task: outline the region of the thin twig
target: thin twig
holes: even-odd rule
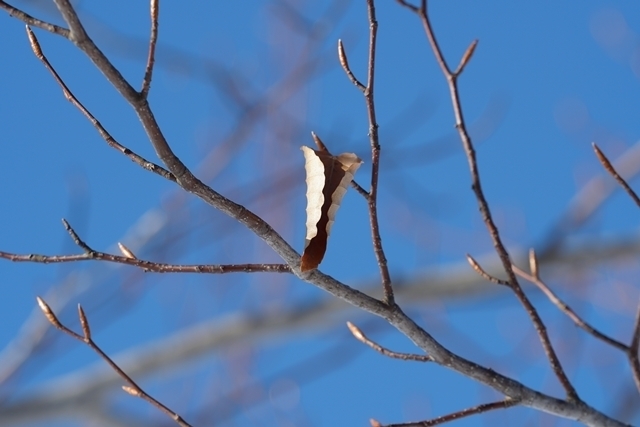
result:
[[[357,189],[359,193],[367,198],[374,251],[379,266],[384,294],[384,302],[390,306],[395,306],[395,299],[386,257],[384,253],[379,227],[377,208],[377,197],[380,155],[380,149],[378,127],[376,116],[374,95],[375,67],[378,22],[376,18],[374,0],[367,0],[367,4],[369,24],[369,48],[367,74],[367,85],[365,86],[356,78],[349,66],[347,56],[342,41],[338,39],[338,55],[340,64],[351,82],[363,92],[369,121],[369,136],[372,153],[371,187],[368,193],[363,188]]]
[[[30,26],[37,27],[69,39],[70,31],[67,29],[45,21],[35,18],[21,10],[17,9],[3,1],[0,1],[0,8],[6,10],[10,16],[18,19]]]
[[[377,208],[378,181],[380,162],[380,147],[378,130],[379,126],[377,122],[374,97],[375,67],[378,23],[376,17],[374,0],[367,0],[367,4],[369,24],[369,47],[367,77],[367,84],[364,93],[365,101],[369,122],[369,136],[372,153],[371,187],[369,191],[368,203],[373,245],[381,276],[385,303],[390,306],[395,306],[395,298],[386,257],[383,248],[379,227]]]
[[[200,265],[183,265],[159,263],[139,259],[123,245],[118,245],[125,256],[120,256],[96,251],[83,241],[67,221],[63,219],[63,223],[75,244],[83,250],[84,254],[70,255],[54,255],[26,254],[22,255],[0,251],[0,258],[16,262],[49,263],[60,263],[86,261],[102,261],[128,265],[140,268],[146,272],[165,273],[190,273],[213,274],[242,273],[254,273],[258,272],[273,273],[292,273],[291,268],[285,264],[239,264],[217,265],[206,264]]]
[[[630,347],[620,342],[599,331],[584,320],[572,310],[570,306],[560,299],[549,287],[545,282],[531,274],[528,274],[516,266],[514,264],[513,268],[515,273],[519,276],[537,286],[557,308],[569,317],[576,325],[595,337],[596,338],[626,353]]]
[[[519,404],[521,402],[516,399],[506,399],[504,400],[483,404],[429,420],[417,422],[403,423],[386,425],[380,427],[430,427],[461,419],[466,417],[491,411],[493,410],[509,408]]]
[[[409,3],[404,0],[397,0],[398,3],[403,6],[407,8],[411,11],[415,13],[418,13],[420,9],[416,6]]]
[[[55,314],[45,301],[39,297],[37,297],[38,304],[50,323],[59,330],[84,343],[97,353],[102,359],[106,361],[115,372],[129,384],[124,390],[131,394],[143,399],[150,403],[172,418],[180,427],[192,427],[182,417],[148,394],[130,377],[94,342],[91,336],[89,323],[82,307],[78,304],[78,310],[81,326],[83,331],[83,335],[78,334],[61,323],[57,318]]]
[[[366,88],[355,76],[351,70],[349,66],[348,61],[345,50],[343,45],[342,40],[338,39],[338,53],[339,61],[343,69],[351,82],[359,89],[364,92]]]
[[[466,254],[467,260],[473,269],[482,277],[489,281],[499,285],[505,286],[509,286],[509,282],[497,278],[491,275],[485,271],[473,257],[468,254]]]
[[[623,188],[636,204],[640,208],[640,199],[633,189],[629,186],[627,182],[622,178],[604,154],[595,143],[592,143],[592,146],[599,160],[603,166],[614,178]]]
[[[91,256],[95,251],[86,244],[78,235],[75,231],[70,225],[63,217],[62,221],[65,229],[69,234],[75,244],[83,250],[87,256]]]
[[[640,350],[640,304],[639,304],[636,315],[633,333],[631,343],[629,347],[627,355],[630,363],[636,387],[640,392],[640,362],[638,353]]]
[[[627,354],[637,389],[640,391],[640,362],[638,353],[640,349],[640,306],[639,304],[635,320],[631,343],[626,349]],[[622,187],[632,199],[639,208],[640,206],[640,199],[636,193],[620,175],[608,159],[594,142],[592,145],[597,157],[607,172],[609,172]]]
[[[88,261],[101,261],[128,265],[140,268],[146,272],[163,273],[190,273],[213,274],[242,273],[256,273],[260,272],[269,273],[292,273],[291,268],[286,264],[261,264],[257,263],[243,264],[223,264],[219,265],[211,264],[203,264],[185,265],[160,263],[110,254],[97,251],[93,251],[89,254],[63,255],[18,254],[0,251],[0,258],[15,262],[21,262],[42,263],[46,264]]]
[[[541,256],[555,255],[559,250],[563,239],[571,232],[575,232],[604,205],[614,192],[615,186],[604,176],[599,174],[594,176],[582,186],[569,203],[567,208],[556,222],[549,230],[543,240],[546,244],[540,249]],[[626,176],[630,179],[640,174],[640,142],[636,142],[633,146],[629,148],[616,159],[615,163],[617,172]]]
[[[471,42],[471,43],[463,55],[458,66],[454,72],[454,75],[458,75],[461,74],[464,69],[473,55],[478,43],[477,39]]]
[[[135,153],[133,151],[117,142],[101,124],[84,106],[73,94],[42,52],[40,45],[35,35],[29,26],[26,27],[27,32],[32,49],[35,55],[52,75],[61,88],[66,99],[82,112],[83,115],[89,120],[109,146],[116,149],[125,155],[132,161],[145,169],[155,173],[175,183],[176,179],[172,173],[160,166],[149,161]]]
[[[150,0],[151,31],[147,61],[144,77],[140,94],[145,98],[147,98],[150,87],[155,60],[155,54],[158,32],[159,0]]]
[[[495,249],[507,274],[509,286],[525,309],[532,321],[551,366],[555,374],[565,390],[568,400],[576,402],[581,402],[578,394],[568,378],[552,345],[545,326],[537,311],[522,289],[513,270],[510,257],[502,241],[497,227],[491,214],[489,206],[482,189],[475,149],[466,127],[459,94],[457,80],[460,75],[452,72],[445,59],[437,40],[428,16],[426,0],[421,0],[419,8],[410,7],[406,2],[398,0],[399,3],[413,11],[419,16],[437,62],[448,83],[455,120],[455,125],[463,145],[468,161],[472,184],[472,188],[476,198],[483,221],[487,228]],[[464,56],[470,57],[469,48]],[[465,64],[464,57],[460,64]]]
[[[356,339],[382,354],[388,357],[403,360],[407,360],[425,362],[430,362],[434,360],[429,355],[421,355],[409,353],[401,353],[390,350],[376,343],[370,339],[357,327],[350,322],[346,322],[350,331]]]
[[[368,200],[369,194],[363,187],[359,185],[356,181],[352,180],[351,183],[352,188],[354,188],[360,195],[364,197]]]

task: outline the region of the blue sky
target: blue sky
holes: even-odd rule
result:
[[[161,4],[158,58],[150,98],[156,117],[177,155],[212,187],[263,216],[300,251],[304,240],[304,162],[299,146],[312,144],[310,131],[318,133],[334,152],[353,151],[366,161],[355,177],[366,188],[371,165],[363,97],[344,75],[337,60],[337,39],[343,40],[353,72],[365,79],[368,29],[365,2],[300,2],[252,1]],[[511,248],[543,247],[574,196],[589,179],[604,174],[589,145],[595,141],[613,160],[637,143],[639,130],[640,68],[640,3],[605,1],[508,2],[433,2],[430,6],[432,22],[448,62],[454,65],[474,38],[480,43],[460,80],[461,101],[477,148],[483,186],[505,241]],[[139,257],[178,263],[277,262],[276,255],[244,229],[162,179],[139,168],[103,142],[88,121],[63,97],[59,87],[30,51],[23,24],[1,12],[0,97],[2,140],[0,144],[0,250],[19,253],[78,253],[59,222],[64,216],[96,250],[113,251],[118,240],[140,250]],[[405,339],[377,320],[354,310],[341,312],[312,327],[241,345],[192,362],[175,374],[150,378],[148,384],[189,420],[205,390],[213,401],[230,385],[255,380],[267,390],[300,386],[300,397],[289,402],[274,399],[251,411],[245,409],[227,425],[245,425],[258,416],[267,425],[364,425],[372,417],[386,423],[426,419],[497,398],[494,393],[440,367],[388,360],[348,338],[344,320],[370,327],[382,343],[404,351],[415,351]],[[417,18],[391,0],[378,1],[378,57],[376,101],[382,148],[380,203],[382,236],[394,280],[447,271],[445,266],[490,252],[491,245],[472,195],[467,163],[454,130],[448,91]],[[149,275],[97,264],[37,265],[0,262],[2,327],[0,349],[13,339],[35,306],[35,295],[72,293],[60,317],[74,325],[76,303],[82,303],[105,350],[113,355],[197,323],[233,313],[278,313],[321,300],[327,296],[292,277],[260,275],[244,276]],[[499,292],[433,301],[401,301],[427,329],[451,349],[546,392],[560,394],[526,316],[509,294]],[[556,272],[549,282],[586,317],[623,341],[630,335],[637,297],[637,264],[627,259]],[[89,61],[66,40],[35,30],[45,54],[76,95],[120,143],[156,162],[155,155],[134,113]],[[539,294],[530,289],[573,380],[588,402],[610,415],[618,409],[602,388],[625,390],[632,385],[624,357],[579,332]],[[140,87],[149,30],[147,2],[107,2],[77,2],[78,10],[91,36],[135,87]],[[321,270],[351,285],[375,282],[377,273],[363,199],[349,191],[337,218]],[[15,388],[17,396],[28,396],[45,382],[98,360],[92,353],[50,330],[46,348],[26,366]],[[615,242],[637,236],[637,210],[627,196],[617,190],[584,226],[565,237],[568,247],[580,247],[584,241]],[[538,423],[541,416],[527,409],[515,409],[457,423],[462,426],[500,421]],[[63,24],[48,1],[22,1],[11,3],[45,20]],[[144,403],[115,393],[116,404],[142,418],[163,419]],[[332,369],[313,377],[314,364],[295,372],[290,366],[322,352]],[[294,21],[284,5],[291,3],[303,14]],[[355,360],[341,362],[341,353],[358,352]],[[181,399],[166,391],[180,386]],[[625,421],[640,423],[638,412]],[[238,98],[253,109],[239,108]]]

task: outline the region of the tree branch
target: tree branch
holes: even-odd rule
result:
[[[92,339],[89,324],[83,309],[78,304],[78,312],[79,318],[83,332],[83,336],[78,334],[61,323],[46,302],[38,296],[37,299],[38,304],[48,320],[55,327],[75,339],[84,343],[100,356],[128,385],[123,387],[124,391],[134,396],[142,398],[169,416],[181,427],[192,427],[182,417],[144,391],[137,383],[118,366]]]
[[[514,273],[510,257],[502,241],[497,227],[491,214],[489,206],[482,189],[478,164],[474,147],[466,126],[461,104],[457,81],[459,74],[452,73],[443,55],[430,22],[427,10],[427,0],[422,0],[419,8],[411,7],[404,1],[398,0],[400,4],[407,7],[419,16],[437,62],[448,84],[455,120],[455,125],[460,137],[468,161],[472,184],[472,189],[475,195],[482,218],[486,226],[496,251],[507,274],[509,286],[525,309],[533,323],[542,345],[553,370],[563,387],[570,401],[581,402],[578,394],[568,378],[552,345],[545,326],[535,308],[522,289]],[[462,57],[460,71],[469,59],[477,42],[473,42]]]

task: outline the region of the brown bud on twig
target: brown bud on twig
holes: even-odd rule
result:
[[[471,58],[477,46],[478,42],[477,38],[476,40],[475,40],[471,43],[463,55],[459,64],[454,74],[457,75],[461,73]]]
[[[361,90],[363,91],[367,88],[358,80],[350,69],[347,58],[346,53],[342,42],[339,38],[338,43],[338,53],[339,61],[343,69],[352,83]]]
[[[592,143],[592,146],[598,159],[603,166],[607,171],[613,175],[617,174],[616,173],[615,170],[612,165],[608,159],[595,143]]]
[[[350,322],[347,322],[347,325],[350,331],[354,336],[357,340],[364,342],[365,340],[364,334],[362,332],[359,328]]]
[[[31,47],[33,51],[37,58],[41,60],[43,58],[43,54],[41,48],[37,39],[35,35],[31,29],[28,25],[25,25]]]
[[[137,259],[137,258],[129,248],[128,248],[123,244],[119,242],[118,241],[118,246],[121,252],[126,258],[133,259]]]
[[[350,68],[349,67],[347,58],[345,53],[343,44],[341,39],[339,39],[338,42],[338,51],[339,61],[341,65],[346,72],[349,72]]]
[[[38,297],[36,297],[39,306],[45,315],[48,321],[53,325],[58,328],[59,328],[63,327],[51,309],[48,305],[42,298]]]
[[[138,389],[128,386],[124,385],[126,386],[122,386],[122,389],[127,393],[131,395],[136,397],[140,397],[141,395]]]
[[[84,337],[87,340],[91,340],[91,333],[89,324],[83,309],[79,303],[78,306],[78,313]]]

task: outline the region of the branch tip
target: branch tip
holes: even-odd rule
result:
[[[340,64],[351,82],[362,91],[364,92],[366,88],[362,83],[358,80],[350,69],[344,46],[341,39],[338,39],[338,55]]]
[[[467,49],[464,53],[456,70],[454,73],[455,75],[459,75],[464,69],[468,63],[472,56],[477,46],[479,40],[475,38],[471,43]]]
[[[80,304],[78,304],[78,314],[82,329],[84,337],[87,340],[91,340],[91,332],[89,324],[84,311]]]
[[[539,278],[538,260],[534,249],[532,247],[529,251],[529,262],[530,272],[532,276],[533,277],[538,280]]]
[[[350,322],[348,320],[347,325],[350,331],[357,340],[362,341],[364,342],[366,339],[364,335],[360,329],[356,326]]]
[[[613,167],[608,159],[596,144],[597,143],[592,143],[592,146],[597,157],[600,162],[603,166],[608,172],[613,174],[615,172],[614,171]]]
[[[135,397],[140,397],[141,395],[138,389],[125,385],[123,386],[122,387],[123,391]]]
[[[594,142],[592,146],[598,159],[605,169],[618,183],[626,192],[632,199],[639,208],[640,206],[640,197],[636,193],[629,185],[625,179],[619,174],[609,160]]]
[[[61,324],[51,309],[48,305],[43,299],[38,296],[36,297],[38,305],[43,312],[48,321],[53,325],[58,328],[62,326]]]
[[[502,280],[495,277],[486,272],[477,262],[471,255],[467,254],[466,255],[467,260],[471,266],[480,276],[493,283],[505,286],[511,286],[509,281]]]
[[[34,33],[31,29],[29,25],[25,25],[25,26],[31,47],[35,55],[38,59],[42,60],[43,56],[43,54],[41,48],[37,39]]]
[[[348,62],[346,56],[343,43],[341,39],[338,39],[338,52],[339,60],[341,65],[345,70],[349,68],[348,66]]]

